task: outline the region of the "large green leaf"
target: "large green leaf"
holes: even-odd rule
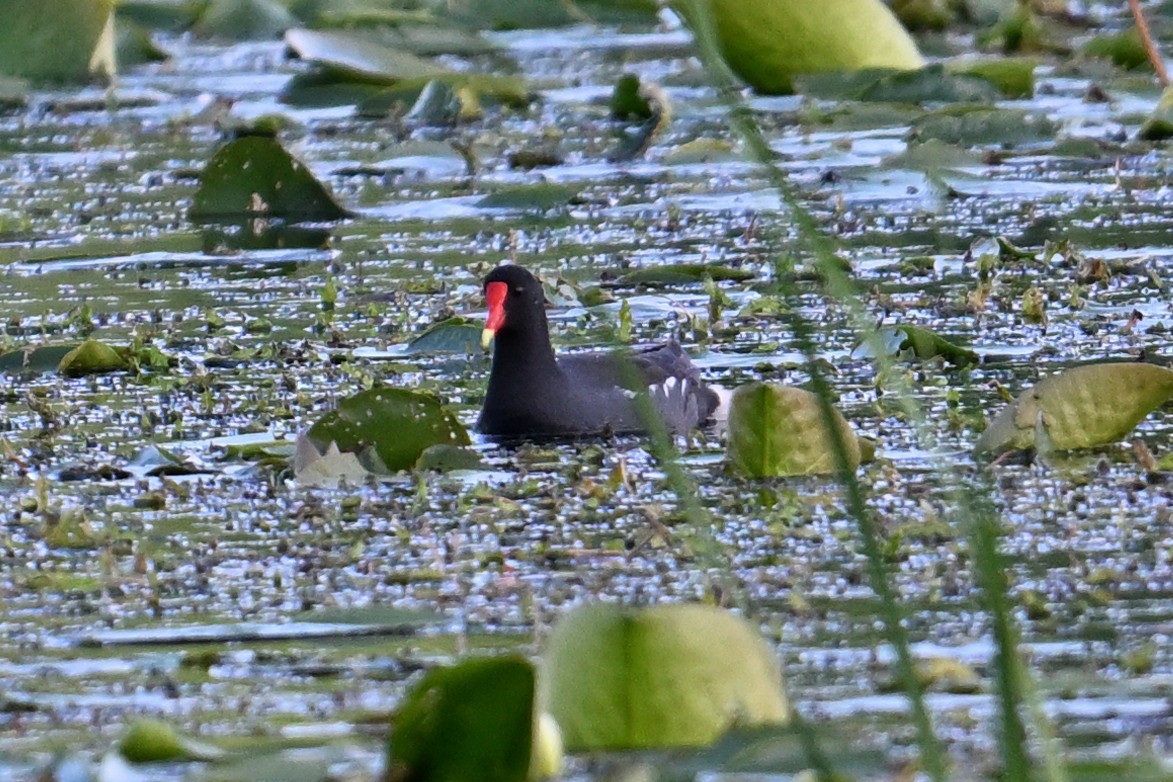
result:
[[[1058,451],[1094,447],[1114,443],[1125,437],[1141,420],[1173,396],[1173,370],[1147,363],[1099,363],[1072,368],[1046,378],[1020,395],[991,422],[975,446],[975,456],[1033,447],[1045,451]]]
[[[521,657],[469,659],[455,666],[432,670],[417,684],[395,716],[390,741],[388,778],[416,782],[525,782],[529,771],[534,729],[534,671],[530,663]]]
[[[114,0],[37,0],[33,2],[10,0],[2,5],[4,23],[0,27],[0,75],[15,76],[41,81],[85,81],[96,77],[109,80],[115,73],[114,22]]]
[[[737,474],[755,478],[830,473],[836,470],[834,443],[825,425],[818,398],[813,393],[799,388],[763,382],[755,382],[740,387],[734,392],[729,413],[726,458],[728,466]],[[853,469],[861,462],[860,444],[850,424],[835,410],[835,424],[847,450],[849,466]]]
[[[274,39],[299,22],[296,18],[279,0],[212,0],[202,11],[192,30],[198,35],[239,40]]]
[[[127,370],[131,366],[126,353],[95,339],[88,339],[62,357],[57,369],[63,375],[75,377]]]
[[[781,674],[772,651],[743,619],[714,607],[695,605],[663,605],[640,610],[599,603],[574,610],[556,625],[543,656],[538,701],[557,721],[569,750],[584,750],[708,745],[734,723],[742,725],[785,722],[789,709],[783,695]]]
[[[765,93],[788,93],[792,91],[791,76],[798,74],[826,71],[846,71],[870,68],[914,69],[925,64],[915,44],[890,11],[880,0],[739,0],[675,0],[686,11],[695,2],[710,2],[720,48],[730,67],[757,91]]]
[[[310,221],[326,221],[344,218],[350,213],[338,204],[326,188],[313,175],[304,164],[292,157],[275,138],[248,136],[230,142],[217,151],[202,173],[191,211],[192,219],[255,217],[270,217]]]
[[[394,472],[411,468],[429,446],[438,444],[469,445],[468,433],[451,412],[447,411],[433,395],[401,388],[383,387],[362,392],[341,401],[336,409],[326,414],[309,429],[306,435],[322,454],[329,452],[332,446],[344,453],[356,454],[363,466],[370,470]]]

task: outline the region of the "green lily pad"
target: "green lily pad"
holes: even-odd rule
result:
[[[503,187],[481,198],[475,205],[483,209],[500,209],[520,211],[547,211],[567,206],[577,194],[577,189],[566,185],[542,182],[537,184],[511,186]]]
[[[472,323],[464,318],[453,317],[436,324],[414,339],[408,345],[408,353],[429,355],[434,354],[453,353],[465,355],[479,355],[483,353],[481,345],[482,325]]]
[[[114,0],[37,0],[37,2],[11,2],[4,5],[4,23],[0,28],[0,75],[20,77],[40,82],[83,82],[96,78],[109,81],[115,74]]]
[[[454,666],[434,669],[415,686],[394,717],[389,749],[387,778],[431,782],[464,782],[477,779],[486,782],[525,782],[529,773],[534,735],[534,704],[535,674],[531,664],[519,656],[470,659]]]
[[[1039,59],[1028,57],[1000,57],[975,60],[957,60],[946,63],[947,72],[980,78],[994,85],[1005,98],[1029,98],[1034,92],[1034,73],[1039,64]]]
[[[734,392],[729,412],[726,463],[734,473],[751,478],[774,477],[833,473],[836,469],[835,453],[830,433],[825,426],[817,395],[803,389],[771,383],[755,382],[740,387]],[[861,462],[861,451],[858,439],[849,423],[835,410],[835,424],[847,450],[848,466],[854,470]]]
[[[925,64],[914,42],[885,4],[877,0],[825,0],[816,4],[805,0],[711,0],[711,11],[721,52],[733,71],[759,92],[776,94],[792,92],[792,75],[828,71],[851,71],[870,68],[917,69]],[[687,16],[693,0],[676,0]]]
[[[728,281],[743,282],[755,277],[752,271],[715,264],[677,264],[673,265],[644,267],[624,274],[616,281],[619,286],[647,286],[651,287],[698,283],[710,278],[713,282]]]
[[[138,720],[131,725],[119,743],[119,750],[123,757],[134,763],[143,763],[185,760],[217,760],[225,754],[220,749],[182,736],[169,724],[158,720]]]
[[[390,47],[361,34],[335,31],[317,31],[298,28],[288,30],[284,37],[286,45],[301,59],[314,62],[351,79],[383,84],[390,84],[406,79],[422,78],[430,79],[448,71],[444,67],[403,50]]]
[[[71,377],[75,377],[120,371],[128,369],[130,365],[126,352],[115,348],[97,340],[89,339],[63,356],[58,365],[58,370],[61,374]]]
[[[262,216],[307,221],[331,221],[347,217],[350,213],[338,204],[328,190],[313,175],[305,165],[291,156],[276,139],[260,136],[248,136],[228,143],[219,149],[202,172],[190,216],[197,220]]]
[[[950,143],[973,146],[994,145],[1001,147],[1012,147],[1020,144],[1054,139],[1057,128],[1056,124],[1044,116],[1019,110],[994,107],[978,104],[952,105],[927,114],[914,121],[911,137],[921,141],[935,139]]]
[[[1042,451],[1063,451],[1112,444],[1127,436],[1139,422],[1173,396],[1173,370],[1147,363],[1098,363],[1071,368],[1046,378],[1020,395],[991,422],[974,447],[975,456],[1034,447]]]
[[[23,374],[34,375],[57,371],[63,358],[78,347],[77,345],[50,345],[46,346],[32,347],[13,350],[0,355],[0,372],[15,374]]]
[[[326,413],[305,434],[320,453],[327,453],[332,445],[343,453],[356,454],[364,467],[373,471],[394,472],[412,468],[426,448],[435,444],[464,445],[471,444],[467,432],[457,419],[432,395],[401,388],[383,387],[361,392],[341,401],[336,410]]]
[[[448,472],[456,470],[470,470],[483,469],[485,466],[476,452],[469,449],[447,444],[438,444],[427,447],[421,454],[414,467],[415,472]]]
[[[567,748],[572,751],[708,745],[733,724],[745,725],[785,722],[790,712],[782,690],[782,677],[773,652],[743,619],[714,607],[695,605],[662,605],[644,609],[632,609],[616,605],[594,604],[577,609],[558,621],[543,654],[538,701],[557,721]]]

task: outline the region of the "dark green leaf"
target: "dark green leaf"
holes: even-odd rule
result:
[[[519,211],[546,211],[567,206],[577,194],[577,189],[566,185],[542,182],[534,185],[524,185],[503,187],[485,196],[475,203],[478,208],[491,209],[501,209]]]
[[[534,725],[534,669],[524,658],[510,656],[467,660],[454,666],[432,670],[419,682],[395,715],[390,742],[388,778],[428,782],[525,782],[529,771]]]
[[[437,444],[466,445],[470,442],[466,431],[452,413],[446,410],[434,396],[401,388],[383,387],[359,393],[340,402],[337,409],[326,414],[305,433],[321,453],[326,453],[333,444],[343,453],[356,454],[368,469],[379,467],[392,472],[412,468],[427,447]],[[363,457],[369,451],[378,461],[368,463]]]
[[[191,211],[192,218],[205,220],[223,217],[270,217],[310,221],[325,221],[341,219],[349,214],[301,162],[292,157],[275,138],[251,136],[235,140],[222,147],[204,169]]]
[[[114,348],[97,340],[89,339],[62,357],[57,369],[61,374],[73,377],[114,372],[128,369],[129,365],[125,352]]]

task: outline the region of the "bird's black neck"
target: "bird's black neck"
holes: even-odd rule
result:
[[[521,391],[532,390],[524,387],[528,384],[545,381],[549,382],[560,376],[554,352],[550,343],[548,327],[543,318],[541,322],[532,324],[530,328],[499,333],[495,339],[493,361],[490,376],[490,392],[495,388],[517,388]]]

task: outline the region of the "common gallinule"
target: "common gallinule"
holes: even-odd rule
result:
[[[477,427],[481,433],[497,436],[566,436],[640,432],[647,429],[634,404],[641,380],[656,411],[670,430],[681,434],[704,423],[718,406],[719,396],[702,382],[698,370],[676,341],[623,353],[593,352],[569,354],[556,358],[550,342],[543,287],[527,270],[515,265],[502,265],[485,278],[484,290],[489,310],[482,343],[495,343],[487,393]]]

